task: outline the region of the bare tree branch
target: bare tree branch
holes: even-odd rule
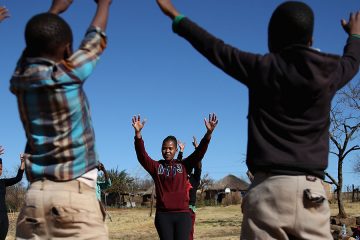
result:
[[[329,133],[329,135],[330,139],[339,151],[341,150],[341,145],[335,138],[332,133]]]
[[[333,151],[328,152],[335,155],[338,157],[339,157],[338,153],[337,153]]]
[[[336,187],[339,187],[339,185],[337,181],[327,172],[325,170],[325,175],[331,180],[334,185],[336,185]]]
[[[353,151],[360,150],[360,147],[357,145],[352,147],[343,154],[343,159],[345,159],[348,154]]]

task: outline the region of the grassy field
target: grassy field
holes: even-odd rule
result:
[[[235,239],[239,239],[242,217],[240,205],[231,205],[233,206],[221,207],[203,207],[198,209],[196,221],[195,235],[195,239],[231,240]],[[150,209],[138,208],[140,209],[122,209],[109,211],[112,221],[108,217],[106,220],[109,231],[110,239],[134,240],[141,239],[158,239],[154,224],[154,216],[149,217]],[[14,231],[17,214],[9,214],[10,226],[8,237],[5,239],[10,240],[14,239]],[[346,204],[346,210],[349,215],[360,215],[360,202],[355,204]],[[337,205],[332,205],[331,208],[332,215],[337,215]]]

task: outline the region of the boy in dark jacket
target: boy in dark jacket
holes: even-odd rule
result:
[[[156,208],[155,225],[158,233],[161,240],[188,240],[191,228],[191,219],[189,211],[189,190],[191,186],[188,180],[188,174],[187,169],[193,168],[197,163],[201,161],[205,154],[213,132],[217,125],[218,121],[215,114],[211,114],[208,121],[204,120],[207,131],[199,145],[193,153],[183,160],[174,159],[177,149],[177,139],[173,136],[168,136],[163,140],[162,149],[162,153],[164,160],[154,161],[148,155],[145,149],[141,131],[144,126],[145,122],[140,120],[140,116],[134,116],[132,120],[132,125],[135,131],[135,148],[138,160],[145,170],[150,174],[154,181],[156,189]]]
[[[323,53],[311,48],[314,23],[314,16],[310,7],[303,3],[295,1],[285,2],[278,6],[273,13],[268,26],[268,40],[269,54],[258,55],[236,49],[210,34],[189,19],[179,14],[170,0],[156,0],[162,11],[173,20],[173,30],[192,44],[192,46],[216,66],[248,87],[249,93],[247,165],[254,176],[254,180],[243,202],[243,218],[241,239],[331,239],[329,218],[330,212],[323,186],[324,172],[328,164],[329,140],[329,113],[332,99],[337,91],[352,79],[358,71],[360,60],[360,12],[351,15],[349,21],[342,20],[341,24],[349,35],[342,57]]]

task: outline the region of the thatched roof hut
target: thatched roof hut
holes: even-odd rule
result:
[[[225,204],[239,203],[241,200],[243,193],[246,192],[249,186],[249,183],[231,174],[217,181],[211,186],[207,189],[205,191],[206,194],[205,199],[216,204],[224,204],[223,199],[224,199],[228,198],[226,202],[228,202]]]
[[[249,185],[249,183],[248,183],[242,179],[241,179],[231,174],[217,181],[211,186],[207,189],[210,190],[223,191],[227,188],[230,188],[231,191],[245,191],[248,189]]]

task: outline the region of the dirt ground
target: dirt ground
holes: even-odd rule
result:
[[[207,239],[220,240],[228,240],[239,239],[242,219],[240,205],[231,205],[233,206],[222,207],[203,207],[198,209],[197,213],[195,231],[195,239],[203,240]],[[110,210],[109,213],[110,217],[107,217],[106,221],[108,226],[110,239],[133,240],[158,239],[154,224],[154,213],[152,217],[149,216],[150,210],[145,208],[137,208],[135,209],[122,209]],[[14,239],[15,231],[15,222],[18,214],[9,214],[10,224],[9,232],[6,240],[10,240]],[[349,215],[360,215],[360,202],[353,204],[346,204],[346,210]],[[337,215],[337,205],[331,205],[331,211],[332,215]]]

